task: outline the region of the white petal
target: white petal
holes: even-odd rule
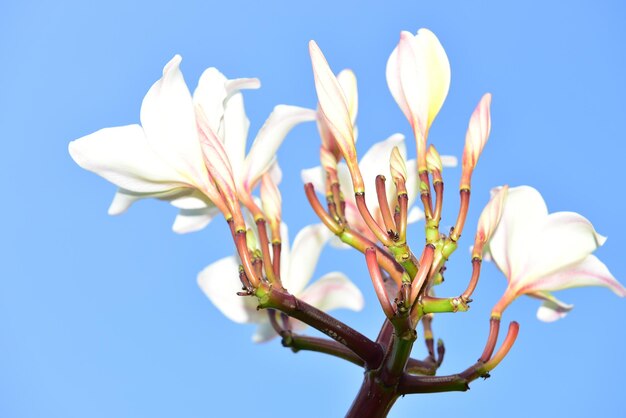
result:
[[[228,95],[229,95],[227,99],[232,95],[242,90],[253,89],[259,89],[261,86],[261,81],[257,78],[238,78],[236,79],[227,80],[225,84]]]
[[[244,167],[244,181],[249,189],[253,188],[263,174],[270,166],[274,158],[279,147],[291,129],[300,123],[308,121],[314,121],[317,113],[313,110],[295,106],[281,105],[277,105],[259,131],[252,145],[249,153],[245,160]]]
[[[608,269],[609,268],[594,255],[589,255],[586,259],[579,263],[544,277],[529,284],[524,290],[533,291],[553,291],[586,286],[599,286],[608,288],[621,297],[626,297],[626,288],[618,282]]]
[[[167,198],[173,206],[182,209],[201,209],[206,208],[209,206],[214,206],[212,202],[211,202],[205,197],[207,196],[201,195],[198,191],[194,190],[190,193],[185,193],[184,195],[178,196],[174,198]]]
[[[227,95],[226,85],[227,79],[220,71],[213,67],[205,70],[200,77],[198,84],[193,95],[193,103],[201,106],[205,114],[206,119],[211,129],[216,133],[219,131],[224,113],[224,105]]]
[[[418,207],[414,207],[409,210],[407,217],[407,223],[409,224],[417,222],[423,220],[425,217],[423,210]]]
[[[205,207],[212,204],[205,196],[195,189],[187,188],[178,188],[169,190],[164,192],[152,193],[139,193],[121,188],[119,188],[114,197],[108,211],[109,215],[118,215],[124,213],[136,201],[145,198],[153,198],[168,201],[176,207],[192,208],[192,206],[201,207]]]
[[[143,194],[135,193],[128,191],[124,189],[118,189],[109,207],[108,212],[109,215],[118,215],[123,213],[127,211],[134,202],[143,198],[151,195],[149,194]]]
[[[325,275],[302,292],[299,296],[302,300],[310,304],[323,311],[327,311],[338,308],[345,308],[357,311],[363,310],[364,302],[363,296],[360,291],[344,274],[337,272],[332,272]]]
[[[325,194],[325,174],[323,168],[320,166],[302,170],[301,173],[301,179],[305,184],[309,183],[313,184],[315,191],[321,194]]]
[[[566,304],[560,301],[550,294],[546,292],[542,292],[538,293],[532,294],[530,296],[543,300],[542,305],[538,308],[537,315],[538,319],[544,322],[553,322],[566,316],[568,312],[573,309],[574,305]]]
[[[403,91],[414,121],[418,122],[423,133],[427,132],[432,122],[442,106],[448,92],[450,83],[450,66],[446,53],[436,36],[429,30],[421,28],[415,36],[407,32],[402,32],[398,49],[398,53],[400,77]]]
[[[351,70],[345,69],[340,72],[337,76],[337,80],[339,83],[344,93],[347,103],[351,121],[353,126],[355,124],[358,111],[358,95],[357,82],[356,78],[354,74]],[[356,143],[356,137],[355,140]]]
[[[262,343],[267,342],[278,336],[278,335],[269,322],[269,318],[268,320],[259,324],[256,329],[252,337],[252,341],[256,343]],[[269,314],[265,311],[260,312],[266,316]]]
[[[305,226],[296,236],[291,253],[289,263],[289,271],[287,275],[282,278],[284,286],[294,295],[298,295],[307,284],[312,277],[323,247],[332,234],[323,224]]]
[[[571,212],[557,212],[549,215],[537,225],[533,226],[536,233],[532,235],[525,235],[525,243],[518,243],[517,250],[524,253],[510,253],[508,257],[522,260],[518,270],[514,270],[511,277],[512,281],[517,282],[518,287],[532,285],[533,282],[567,267],[581,262],[596,249],[607,239],[596,233],[591,223],[581,215]]]
[[[458,159],[456,156],[446,155],[441,155],[441,159],[443,167],[454,167],[458,166]]]
[[[386,68],[386,78],[389,89],[393,97],[405,116],[409,121],[412,119],[411,112],[405,98],[400,79],[400,73],[398,57],[398,47],[396,46],[389,57]]]
[[[198,284],[205,294],[218,309],[227,317],[233,321],[238,323],[255,322],[262,320],[259,316],[260,312],[256,310],[257,302],[255,298],[247,296],[243,297],[237,295],[237,292],[241,291],[242,286],[239,280],[238,263],[235,257],[228,257],[219,260],[213,263],[200,272],[198,276]]]
[[[498,226],[492,237],[489,246],[493,260],[509,281],[513,276],[514,272],[521,271],[524,262],[522,258],[533,244],[538,226],[546,217],[548,212],[544,200],[537,190],[528,186],[509,188],[507,200]]]
[[[140,119],[147,139],[152,147],[164,161],[166,161],[190,182],[203,189],[208,179],[197,132],[192,98],[179,69],[181,57],[177,55],[163,68],[163,77],[153,85],[144,98],[141,109]]]
[[[165,192],[176,188],[188,186],[187,180],[169,165],[158,155],[153,151],[146,140],[142,128],[138,125],[129,125],[120,127],[106,128],[71,142],[69,146],[69,153],[77,164],[83,168],[97,174],[121,188],[138,193],[156,193]]]
[[[243,95],[238,92],[230,97],[227,102],[224,110],[223,129],[224,146],[232,167],[235,178],[239,180],[243,174],[243,169],[248,131],[250,123],[246,115],[244,106]]]
[[[218,209],[214,207],[208,207],[196,209],[181,209],[175,220],[172,228],[174,232],[181,234],[199,231],[207,226],[212,220],[216,216],[220,213]]]
[[[348,162],[355,155],[353,125],[345,94],[322,52],[314,41],[310,41],[309,48],[313,70],[316,90],[319,103],[320,117],[324,118],[344,156]]]
[[[339,163],[337,167],[337,171],[338,179],[341,191],[347,204],[350,202],[355,205],[354,189],[350,173],[348,166],[344,163]]]
[[[394,134],[382,141],[376,143],[364,154],[359,163],[364,183],[367,191],[366,195],[366,203],[370,211],[373,213],[379,208],[375,184],[376,175],[383,175],[388,178],[390,174],[389,163],[392,151],[397,146],[402,156],[406,155],[406,147],[404,141],[404,135],[400,134]],[[387,181],[387,190],[393,185],[393,182]]]

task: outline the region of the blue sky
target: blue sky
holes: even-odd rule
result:
[[[67,153],[67,142],[101,128],[139,122],[140,101],[174,53],[183,55],[182,70],[191,89],[204,68],[216,66],[229,77],[260,77],[264,87],[245,96],[252,133],[258,129],[275,104],[316,105],[306,42],[315,38],[335,70],[352,67],[360,82],[359,153],[395,132],[410,133],[409,126],[387,90],[383,69],[401,31],[428,27],[438,35],[451,61],[452,81],[449,96],[429,136],[441,153],[460,155],[470,111],[484,92],[493,92],[493,133],[474,176],[473,199],[467,230],[471,231],[492,186],[529,184],[541,190],[551,211],[570,210],[586,215],[609,240],[597,253],[617,278],[626,283],[626,270],[620,250],[625,248],[623,175],[626,105],[626,8],[618,1],[523,2],[465,1],[316,2],[112,2],[4,2],[0,7],[0,123],[3,148],[0,159],[3,186],[0,293],[0,417],[70,417],[342,416],[360,385],[360,369],[314,353],[291,353],[275,341],[260,346],[250,343],[252,328],[231,323],[212,306],[196,285],[196,274],[213,260],[233,252],[222,221],[198,233],[181,236],[171,232],[175,209],[159,201],[140,202],[120,218],[106,215],[115,187],[75,165]],[[548,325],[535,320],[536,300],[518,300],[504,315],[521,323],[519,341],[489,381],[476,381],[468,393],[410,396],[398,401],[391,417],[456,413],[471,417],[499,417],[612,415],[623,408],[623,388],[626,303],[604,288],[563,291],[559,297],[577,306],[566,319]],[[448,350],[442,373],[453,373],[472,363],[481,353],[487,331],[489,311],[505,287],[505,280],[492,265],[485,269],[469,313],[436,317],[435,335],[444,339]],[[295,129],[278,154],[284,173],[284,215],[293,232],[316,220],[303,195],[298,171],[315,165],[319,144],[313,124]],[[337,269],[347,272],[364,292],[367,306],[362,313],[340,312],[339,317],[374,338],[382,318],[360,254],[325,249],[318,274]],[[469,256],[459,250],[439,294],[457,295],[469,277]],[[443,225],[451,224],[458,200],[453,185],[446,194]],[[447,170],[449,185],[457,183],[460,169]],[[413,242],[422,242],[421,229],[411,228]],[[423,346],[416,344],[415,355],[424,356]]]

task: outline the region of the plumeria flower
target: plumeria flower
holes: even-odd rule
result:
[[[358,111],[358,97],[357,80],[355,75],[350,69],[345,69],[337,74],[336,78],[343,92],[347,102],[347,107],[351,122],[354,139],[355,144],[357,142],[358,130],[356,124],[356,119]],[[318,116],[317,120],[318,128],[322,144],[322,156],[325,151],[333,156],[331,164],[327,164],[327,169],[335,169],[336,164],[341,158],[341,152],[334,135],[321,109],[318,108]]]
[[[312,277],[322,249],[331,234],[323,224],[306,226],[296,236],[293,247],[290,249],[287,227],[283,224],[282,233],[282,247],[280,272],[283,285],[291,294],[323,311],[342,308],[360,311],[364,304],[363,297],[359,289],[343,274],[339,272],[328,273],[312,284],[307,286]],[[259,342],[268,341],[277,335],[269,322],[268,313],[263,310],[257,310],[257,298],[237,296],[237,292],[242,290],[238,274],[239,260],[235,255],[218,260],[207,267],[198,275],[198,284],[215,306],[227,317],[237,323],[257,323],[257,328],[252,341]],[[295,329],[302,329],[306,326],[299,321],[291,319]]]
[[[611,274],[606,266],[591,253],[605,242],[606,238],[598,234],[588,220],[579,214],[571,212],[558,212],[549,214],[545,202],[537,190],[527,185],[509,189],[499,224],[489,244],[489,250],[492,259],[508,279],[508,286],[502,298],[494,308],[493,315],[499,316],[506,307],[520,295],[528,295],[544,301],[537,314],[540,320],[548,322],[564,317],[573,307],[558,300],[551,294],[552,291],[585,286],[600,286],[609,288],[620,297],[626,296],[626,289]]]
[[[290,129],[300,122],[314,120],[315,111],[292,106],[277,106],[257,135],[249,154],[245,157],[246,140],[249,123],[245,114],[240,90],[258,88],[261,84],[255,78],[227,80],[216,68],[209,68],[203,73],[192,97],[179,68],[182,57],[177,55],[163,68],[163,75],[150,89],[143,100],[140,114],[141,126],[137,124],[103,129],[74,141],[69,146],[70,155],[80,166],[101,176],[113,183],[119,188],[109,209],[109,215],[123,214],[136,200],[151,197],[168,201],[180,210],[173,226],[174,231],[181,233],[195,231],[204,228],[218,212],[216,205],[222,209],[216,187],[207,170],[200,142],[194,107],[201,109],[205,114],[207,125],[223,142],[238,184],[245,189],[252,189],[270,166],[278,147]]]
[[[389,175],[390,156],[394,147],[398,147],[402,157],[406,160],[406,148],[403,134],[394,134],[386,140],[376,143],[364,154],[359,163],[364,182],[369,191],[365,194],[367,206],[375,220],[381,225],[383,224],[382,217],[374,187],[376,176],[380,174]],[[349,170],[345,163],[338,163],[338,177],[341,189],[346,203],[345,216],[350,226],[373,241],[377,240],[362,218],[357,208]],[[408,223],[416,222],[424,218],[424,212],[417,207],[410,207],[419,195],[419,181],[415,160],[408,160],[406,164],[408,177],[406,183],[410,211],[407,219]],[[312,183],[317,192],[324,194],[326,177],[321,167],[315,167],[301,171],[302,180],[306,183]],[[387,182],[387,198],[391,205],[391,211],[393,214],[396,191],[393,182]],[[455,157],[444,156],[442,160],[444,166],[456,166],[456,161]]]
[[[400,40],[397,46],[390,55],[387,65],[386,74],[389,90],[400,108],[412,126],[416,139],[419,171],[426,171],[426,141],[431,124],[445,101],[450,85],[450,66],[446,53],[436,36],[429,29],[422,28],[414,35],[406,31],[401,32]]]

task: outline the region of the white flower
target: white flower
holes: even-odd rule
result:
[[[326,311],[338,308],[346,308],[356,311],[362,310],[364,302],[361,292],[344,274],[337,272],[328,273],[309,286],[306,286],[312,277],[323,246],[330,237],[330,233],[323,224],[307,226],[296,235],[293,248],[290,250],[287,229],[283,224],[282,232],[281,279],[284,286],[290,293],[321,310]],[[275,337],[276,333],[270,325],[267,312],[263,310],[257,310],[257,298],[237,296],[237,292],[242,290],[238,274],[239,259],[233,256],[218,260],[207,267],[198,275],[198,284],[215,306],[227,317],[237,323],[256,323],[258,327],[252,339],[256,342],[263,342]],[[304,323],[291,319],[292,323],[298,328],[302,330]]]
[[[343,86],[334,74],[320,49],[314,41],[310,41],[309,48],[313,69],[316,90],[319,103],[319,115],[322,125],[329,130],[350,170],[352,180],[355,190],[363,192],[363,184],[357,163],[355,144],[356,140],[354,128],[354,121],[357,111],[356,80],[353,76],[351,82],[345,79]]]
[[[382,216],[374,186],[377,175],[382,174],[390,179],[390,158],[394,147],[398,147],[402,157],[406,158],[406,148],[403,134],[394,134],[387,139],[373,145],[362,157],[359,165],[367,191],[365,195],[368,208],[370,212],[379,225],[383,225]],[[377,240],[365,223],[358,210],[356,204],[350,174],[346,164],[340,163],[338,167],[338,176],[342,193],[346,202],[345,216],[350,226],[373,241]],[[409,201],[408,224],[424,219],[423,211],[417,207],[411,208],[411,206],[419,196],[419,180],[415,160],[406,161],[407,175],[406,185]],[[312,183],[316,191],[321,194],[325,193],[325,181],[326,177],[322,168],[320,166],[303,170],[300,175],[305,183]],[[392,181],[387,181],[387,197],[390,204],[391,213],[393,213],[395,205],[395,187]],[[456,166],[456,159],[452,157],[443,157],[444,166]]]
[[[417,153],[421,158],[419,171],[426,170],[426,139],[432,122],[441,108],[449,90],[450,80],[450,66],[446,53],[436,36],[430,30],[422,28],[414,35],[406,31],[401,32],[400,41],[389,57],[386,72],[387,81],[390,92],[410,123],[414,131],[417,142]]]
[[[490,256],[509,281],[507,290],[494,309],[494,313],[498,315],[516,298],[523,294],[542,299],[544,302],[537,314],[539,319],[548,322],[564,317],[573,306],[565,304],[554,298],[550,292],[569,288],[585,286],[602,286],[610,289],[619,296],[626,297],[626,290],[611,274],[606,266],[591,253],[605,242],[606,238],[596,233],[591,223],[579,214],[571,212],[558,212],[549,214],[545,202],[537,190],[527,185],[509,189],[500,222],[489,244]]]
[[[278,105],[259,132],[249,154],[245,157],[246,140],[249,123],[244,110],[241,89],[257,88],[261,85],[257,79],[241,79],[229,80],[213,67],[203,73],[192,97],[179,69],[181,57],[177,55],[163,68],[163,76],[150,89],[143,100],[140,114],[141,126],[137,124],[103,129],[69,143],[69,153],[80,166],[105,178],[119,187],[108,212],[113,215],[124,213],[136,200],[152,197],[168,201],[181,210],[172,228],[179,233],[195,231],[205,227],[217,213],[216,205],[220,205],[219,196],[206,168],[197,128],[194,106],[199,106],[205,114],[208,126],[223,142],[238,185],[250,190],[270,166],[278,147],[290,129],[300,122],[314,120],[315,111],[292,106]]]

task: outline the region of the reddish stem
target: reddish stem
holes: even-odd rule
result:
[[[393,242],[390,238],[386,231],[381,228],[372,216],[368,209],[365,201],[365,197],[364,193],[355,193],[355,198],[357,207],[364,221],[368,227],[380,242],[387,246],[393,245]]]
[[[380,212],[388,234],[396,235],[396,226],[394,223],[389,206],[385,184],[385,177],[382,175],[377,175],[375,185],[376,183],[376,190],[379,206]]]

